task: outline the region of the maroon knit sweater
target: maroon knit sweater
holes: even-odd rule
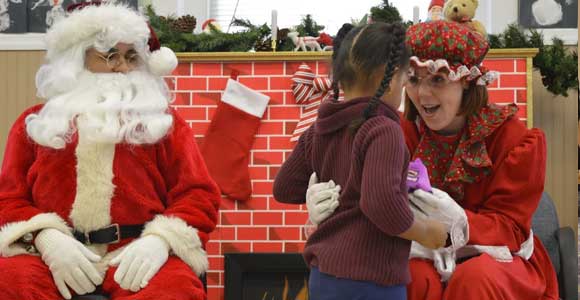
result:
[[[358,98],[345,102],[325,101],[320,107],[318,119],[301,137],[290,157],[285,161],[274,182],[274,195],[277,201],[296,204],[305,203],[305,196],[311,172],[317,172],[320,181],[333,180],[342,187],[338,208],[330,217],[321,223],[315,233],[310,236],[304,251],[304,256],[308,265],[318,267],[321,272],[341,278],[374,282],[381,285],[396,285],[407,284],[410,280],[408,265],[410,241],[396,237],[411,226],[413,219],[407,199],[406,177],[409,158],[400,124],[399,113],[384,103],[379,104],[376,116],[366,121],[353,137],[348,128],[350,123],[361,116],[370,98]]]

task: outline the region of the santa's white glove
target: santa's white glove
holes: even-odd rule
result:
[[[114,280],[124,289],[136,292],[143,288],[148,284],[150,280],[166,262],[168,258],[170,248],[167,242],[161,237],[154,235],[147,235],[132,242],[116,257],[108,264],[112,266],[119,266],[114,275]]]
[[[415,190],[412,194],[409,194],[409,198],[415,206],[421,210],[427,217],[441,222],[446,225],[450,234],[453,250],[455,250],[463,246],[468,242],[469,236],[469,230],[467,217],[463,208],[452,198],[446,193],[434,187],[432,193],[427,192],[419,189]]]
[[[310,178],[306,196],[306,203],[310,221],[314,224],[317,225],[330,216],[339,205],[340,185],[336,185],[331,179],[329,182],[318,183],[318,179],[316,173],[313,173]]]
[[[103,279],[92,263],[100,261],[101,257],[93,253],[81,243],[72,237],[65,234],[55,229],[48,228],[40,231],[36,237],[34,243],[44,262],[49,268],[52,274],[54,282],[61,295],[66,299],[71,299],[72,296],[67,286],[71,288],[79,295],[90,293],[94,291],[98,285],[102,284]]]

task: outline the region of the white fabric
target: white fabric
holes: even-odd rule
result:
[[[8,223],[1,227],[0,228],[0,256],[5,257],[10,257],[23,254],[30,254],[27,250],[27,245],[17,242],[23,235],[41,230],[47,228],[53,228],[71,236],[72,236],[71,230],[65,221],[60,216],[55,213],[43,213],[34,216],[28,220]]]
[[[331,215],[339,205],[338,197],[339,197],[341,186],[337,185],[331,180],[329,182],[319,183],[316,173],[312,173],[309,182],[309,186],[306,195],[306,203],[310,222],[317,225]]]
[[[450,248],[443,248],[434,250],[434,265],[437,271],[441,275],[441,280],[445,282],[450,279],[455,269],[456,265],[456,253]]]
[[[151,235],[156,235],[162,237],[169,245],[173,253],[187,264],[199,276],[207,271],[209,264],[206,251],[204,249],[196,228],[190,226],[184,221],[177,217],[170,217],[162,215],[158,215],[151,221],[147,223],[142,233],[142,236]]]
[[[99,6],[88,6],[80,10],[76,10],[66,17],[58,20],[46,33],[47,53],[47,57],[50,61],[55,59],[66,50],[76,45],[83,45],[87,48],[93,46],[101,52],[105,52],[120,42],[134,45],[137,51],[141,54],[148,53],[148,47],[147,43],[150,33],[145,17],[138,14],[135,10],[123,5],[108,4],[104,4]]]
[[[511,252],[507,246],[468,245],[462,247],[454,251],[451,247],[434,250],[427,249],[414,241],[411,246],[410,259],[415,258],[419,258],[433,260],[435,268],[441,276],[441,281],[448,281],[455,270],[456,265],[456,261],[465,258],[476,256],[484,253],[489,255],[499,262],[513,262],[513,257]],[[534,251],[533,236],[533,232],[531,232],[529,238],[520,246],[520,250],[514,253],[513,255],[521,257],[526,260],[529,260]]]
[[[47,228],[39,232],[35,240],[35,245],[40,254],[45,264],[49,267],[56,285],[61,295],[66,299],[71,299],[71,294],[67,286],[71,287],[77,294],[81,295],[93,292],[98,285],[102,284],[103,278],[92,264],[93,263],[100,261],[101,257],[93,253],[81,243],[73,238],[55,229]]]
[[[170,49],[166,47],[161,47],[160,49],[155,51],[151,53],[148,63],[149,70],[154,74],[159,76],[163,76],[170,75],[172,71],[176,68],[178,64],[178,60],[174,52]]]
[[[267,107],[270,97],[256,91],[230,78],[227,83],[226,88],[222,97],[222,101],[239,109],[249,114],[257,117],[261,119]]]
[[[409,198],[413,204],[421,210],[427,217],[441,222],[446,225],[448,231],[451,237],[452,247],[456,249],[463,247],[469,239],[469,227],[467,221],[467,217],[463,208],[452,198],[446,193],[434,187],[432,193],[427,192],[420,189],[415,190],[412,194],[409,194]]]
[[[529,260],[533,254],[534,250],[534,239],[533,230],[530,230],[530,234],[527,240],[520,246],[520,250],[515,253],[514,254],[514,255],[519,256],[525,259],[525,260]]]
[[[110,261],[111,266],[119,266],[114,275],[114,280],[124,289],[136,292],[143,288],[148,284],[150,279],[155,275],[168,259],[169,253],[169,245],[165,240],[158,236],[154,235],[148,235],[132,241],[117,257]]]
[[[489,84],[499,78],[499,73],[495,71],[489,71],[483,74],[478,66],[474,66],[470,68],[464,65],[462,65],[453,70],[446,59],[441,59],[421,61],[421,59],[416,56],[412,56],[410,59],[413,65],[409,69],[410,75],[414,74],[414,66],[427,68],[428,71],[433,74],[437,73],[443,69],[448,71],[448,78],[452,81],[458,81],[464,78],[469,81],[473,80],[477,78],[477,85],[481,85],[484,86]]]

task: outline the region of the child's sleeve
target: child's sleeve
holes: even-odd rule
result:
[[[290,156],[283,164],[276,177],[274,182],[273,193],[275,199],[279,202],[297,204],[301,204],[305,203],[305,197],[308,186],[309,177],[313,171],[307,162],[305,155],[306,154],[305,147],[307,137],[310,136],[312,127],[302,135]]]
[[[402,132],[398,125],[393,123],[372,127],[365,136],[358,156],[364,160],[361,182],[361,191],[360,208],[364,215],[384,233],[391,236],[396,236],[409,229],[414,220],[407,198],[406,180],[408,154]]]

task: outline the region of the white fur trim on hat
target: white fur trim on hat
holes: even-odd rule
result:
[[[120,42],[129,44],[133,44],[137,51],[142,51],[142,53],[148,51],[147,44],[150,34],[146,19],[133,9],[123,5],[107,4],[103,4],[99,6],[88,6],[72,12],[66,17],[60,19],[48,30],[46,35],[47,51],[47,58],[50,60],[54,59],[67,50],[74,46],[81,45],[87,47],[93,46],[101,51],[105,51],[111,48]]]
[[[161,237],[167,241],[170,246],[173,253],[189,265],[198,276],[206,272],[208,268],[209,264],[206,252],[203,248],[196,228],[190,226],[180,218],[158,215],[151,222],[147,223],[142,233],[142,236],[153,234]]]
[[[425,67],[432,74],[437,73],[443,69],[448,71],[448,78],[452,81],[458,81],[465,78],[468,81],[477,80],[477,85],[485,86],[493,82],[499,77],[499,73],[495,71],[486,71],[484,74],[479,67],[475,66],[470,68],[464,64],[457,67],[452,67],[445,59],[441,59],[421,61],[421,59],[416,56],[412,56],[410,59],[411,62],[410,75],[414,75],[414,66],[421,68]]]
[[[154,74],[159,76],[163,76],[168,75],[177,67],[178,63],[177,57],[174,52],[170,49],[166,47],[161,47],[160,49],[153,52],[151,54],[148,61],[149,70]]]

